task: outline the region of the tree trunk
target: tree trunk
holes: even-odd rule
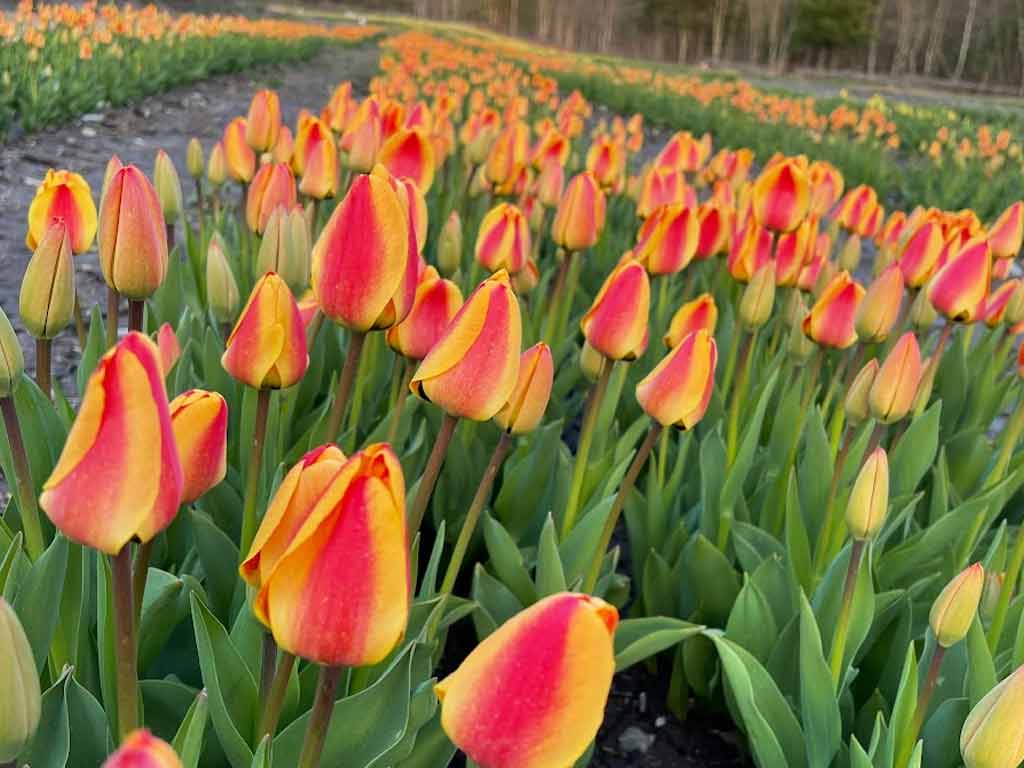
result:
[[[898,32],[897,43],[890,74],[897,75],[902,74],[907,68],[913,40],[913,0],[897,0]]]
[[[1017,40],[1018,54],[1020,59],[1021,73],[1021,80],[1018,87],[1018,93],[1024,96],[1024,0],[1016,0],[1017,36]]]
[[[509,6],[508,33],[512,36],[518,36],[519,0],[509,0]]]
[[[780,57],[781,47],[780,32],[783,0],[774,0],[770,14],[768,28],[768,63],[773,69],[778,70],[780,65]]]
[[[933,18],[927,47],[925,53],[922,74],[928,78],[934,74],[936,62],[944,36],[946,18],[949,7],[949,0],[938,0],[938,4]]]
[[[727,0],[715,0],[713,11],[711,32],[712,42],[711,58],[713,63],[717,63],[721,59],[725,29],[725,24],[727,12]]]
[[[872,30],[867,61],[867,74],[874,75],[876,71],[878,51],[882,28],[882,21],[886,3],[886,0],[878,0],[875,10],[872,23]]]
[[[977,0],[969,0],[969,4],[967,14],[964,25],[963,34],[957,62],[953,77],[954,80],[961,80],[964,71],[971,40],[971,35],[977,8]]]
[[[681,65],[686,63],[689,44],[689,30],[685,28],[680,28],[679,32],[677,50],[677,60]]]

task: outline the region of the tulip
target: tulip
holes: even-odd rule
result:
[[[600,237],[605,224],[606,200],[595,177],[589,171],[577,175],[570,181],[560,201],[553,221],[551,234],[554,243],[572,253],[594,246]]]
[[[155,188],[165,219],[172,225],[183,209],[183,198],[180,179],[172,160],[164,150],[160,149],[156,154],[153,171],[153,179]]]
[[[457,284],[441,278],[433,267],[426,268],[417,287],[412,309],[404,320],[388,329],[386,333],[386,339],[389,346],[404,357],[414,360],[422,360],[443,335],[449,323],[463,304],[463,297]]]
[[[64,222],[57,222],[49,228],[40,241],[25,271],[19,298],[19,308],[22,322],[28,332],[38,340],[51,340],[66,327],[73,317],[75,300],[75,279],[69,231]],[[40,385],[44,392],[49,392],[48,386]]]
[[[1024,665],[988,692],[968,714],[960,734],[960,751],[966,768],[1017,768],[1024,759],[1024,720],[1019,716],[1024,703]]]
[[[1021,280],[1014,279],[1006,282],[1001,285],[983,300],[983,305],[979,313],[981,318],[989,328],[997,328],[1004,320],[1013,297],[1021,289]]]
[[[681,171],[672,168],[655,166],[649,169],[643,177],[637,203],[637,215],[644,219],[649,216],[662,205],[681,204],[696,208],[696,197],[692,190],[688,188]]]
[[[357,173],[367,173],[371,171],[376,161],[382,140],[382,128],[379,103],[371,97],[362,103],[351,123],[346,128],[341,138],[340,145],[344,166]]]
[[[238,320],[227,341],[222,363],[226,371],[239,381],[257,390],[288,388],[298,382],[305,373],[308,363],[306,338],[295,300],[286,283],[275,273],[271,272],[264,275],[256,284]]]
[[[974,563],[951,580],[935,600],[929,614],[929,623],[939,645],[943,648],[948,648],[956,644],[966,636],[976,616],[984,584],[984,570],[980,563]]]
[[[773,231],[788,232],[797,228],[807,215],[810,203],[810,190],[806,172],[793,160],[785,160],[765,169],[754,184],[752,200],[754,216],[761,225]]]
[[[738,282],[747,283],[760,268],[771,259],[772,237],[770,231],[760,226],[751,218],[743,228],[733,237],[727,260],[727,267],[731,276]]]
[[[226,457],[228,414],[226,401],[219,393],[193,389],[185,392],[170,402],[169,406],[172,428],[183,472],[182,504],[192,503],[224,479],[226,472]]]
[[[625,168],[625,157],[621,146],[617,144],[609,137],[596,140],[589,150],[586,157],[586,169],[593,173],[603,189],[608,190],[614,188]]]
[[[879,364],[876,358],[871,358],[857,374],[848,389],[844,402],[844,410],[846,419],[852,428],[864,422],[870,416],[870,409],[869,394],[879,370]]]
[[[537,198],[545,208],[553,208],[557,206],[564,192],[565,180],[564,167],[556,161],[550,160],[544,163],[537,181]]]
[[[638,261],[626,260],[614,269],[605,281],[590,307],[579,323],[586,341],[609,360],[634,360],[646,349],[650,298],[650,287],[647,272]]]
[[[869,393],[869,404],[872,416],[880,422],[886,424],[893,423],[900,420],[911,410],[923,373],[919,347],[916,338],[912,332],[907,332],[897,342],[878,371]]]
[[[674,274],[683,270],[691,261],[695,255],[700,233],[696,211],[679,205],[662,207],[645,221],[641,229],[638,243],[634,250],[636,259],[645,265],[651,275],[663,275]]]
[[[726,249],[729,235],[730,216],[727,209],[723,206],[709,202],[701,205],[698,209],[699,235],[695,256],[700,259],[706,259],[716,255]]]
[[[290,128],[286,125],[281,124],[277,140],[268,154],[270,161],[277,163],[283,163],[290,164],[293,158],[295,151],[295,142]],[[338,153],[335,147],[335,158]]]
[[[846,349],[858,340],[854,324],[858,307],[864,295],[864,289],[849,277],[849,273],[843,271],[836,275],[825,289],[803,321],[802,328],[805,334],[821,346]]]
[[[425,195],[432,184],[435,172],[435,161],[433,148],[427,136],[420,129],[399,129],[381,145],[376,161],[385,167],[393,176],[410,178]]]
[[[536,288],[540,281],[540,273],[537,265],[533,258],[528,258],[526,266],[512,277],[512,285],[517,295],[522,296],[530,292]]]
[[[227,324],[234,323],[240,301],[238,286],[224,251],[223,239],[215,232],[207,248],[206,279],[207,300],[211,312],[218,323]]]
[[[676,347],[687,336],[691,333],[701,329],[706,329],[709,334],[713,335],[717,325],[718,311],[714,298],[710,293],[704,293],[696,298],[686,303],[675,313],[670,322],[669,328],[663,339],[665,346],[671,349]]]
[[[800,274],[810,252],[810,248],[816,238],[817,223],[808,218],[796,229],[791,232],[779,234],[775,249],[775,282],[777,287],[793,287],[797,286]]]
[[[851,272],[855,272],[860,263],[861,257],[861,237],[855,233],[852,233],[847,236],[839,255],[838,262],[840,269]]]
[[[310,270],[310,253],[309,232],[301,207],[293,207],[290,211],[282,206],[277,206],[267,220],[256,261],[257,273],[276,272],[285,281],[294,294],[299,294],[308,286]]]
[[[171,745],[152,735],[148,730],[141,729],[132,732],[124,740],[120,748],[106,760],[101,768],[182,768],[182,764]]]
[[[156,336],[156,341],[161,364],[161,369],[165,379],[167,378],[176,363],[181,356],[181,348],[173,328],[169,323],[163,323],[158,330]]]
[[[871,186],[861,185],[847,192],[834,215],[838,224],[847,230],[859,234],[863,237],[871,236],[870,228],[873,220],[877,218],[878,204],[877,193]]]
[[[226,181],[227,175],[227,162],[225,154],[224,145],[222,141],[218,141],[212,148],[207,163],[207,180],[215,187],[219,187]]]
[[[196,180],[201,178],[205,164],[204,154],[202,146],[198,138],[194,137],[189,140],[186,151],[186,167],[190,176]]]
[[[1007,303],[1004,313],[1004,321],[1013,329],[1024,320],[1024,280],[1016,280],[1016,286]]]
[[[499,427],[509,434],[524,434],[533,430],[540,422],[546,409],[551,392],[553,380],[553,362],[550,347],[541,341],[523,352],[520,358],[519,372],[516,384],[508,400],[494,418]]]
[[[223,160],[227,172],[233,180],[245,184],[251,181],[256,170],[257,158],[252,148],[247,142],[247,127],[246,118],[236,117],[226,127],[220,145],[223,149]],[[212,168],[214,160],[211,153],[210,166]]]
[[[925,284],[931,277],[937,268],[939,255],[943,245],[941,227],[936,221],[925,221],[906,242],[898,262],[906,283],[908,287],[917,288]]]
[[[561,592],[544,599],[513,617],[474,649],[457,670],[434,687],[441,705],[441,725],[450,740],[482,768],[542,768],[573,765],[594,739],[602,720],[614,670],[613,636],[619,618],[616,609],[596,597]]]
[[[447,277],[450,277],[458,271],[461,265],[463,242],[462,224],[458,211],[453,210],[446,221],[440,232],[437,249],[438,270]]]
[[[898,318],[903,297],[903,274],[898,264],[891,264],[882,273],[867,289],[855,317],[855,329],[860,340],[866,343],[875,343],[885,341]]]
[[[928,298],[934,308],[950,320],[956,322],[972,322],[977,315],[979,307],[988,293],[991,279],[991,249],[986,239],[976,239],[968,242],[960,251],[957,256],[940,269],[929,285],[927,292]]]
[[[910,320],[913,327],[921,331],[925,331],[931,328],[937,319],[938,314],[929,299],[927,291],[920,291],[913,301],[910,311]]]
[[[390,175],[383,166],[378,166],[374,169],[373,174],[388,179],[403,206],[408,218],[410,230],[414,239],[411,255],[419,255],[425,247],[428,231],[428,212],[424,194],[413,180],[407,177],[398,178]]]
[[[810,213],[817,217],[825,217],[842,195],[845,182],[841,172],[829,163],[817,160],[808,167],[808,178],[810,189]]]
[[[507,203],[499,203],[486,214],[480,224],[475,249],[476,260],[488,271],[493,272],[503,269],[514,275],[524,268],[531,250],[529,227],[526,218],[517,206]]]
[[[295,141],[292,156],[292,167],[301,178],[299,190],[303,195],[320,200],[336,195],[339,169],[336,144],[329,128],[323,121],[314,118],[304,124]]]
[[[155,189],[141,171],[133,165],[123,167],[114,174],[102,202],[99,219],[99,256],[104,279],[112,290],[133,300],[140,301],[152,295],[162,284],[168,270],[168,245],[163,211]]]
[[[700,329],[688,335],[661,360],[658,364],[636,387],[636,396],[642,408],[650,417],[663,426],[674,426],[684,429],[692,429],[702,418],[708,406],[713,388],[717,356],[717,345],[707,329]]]
[[[505,184],[518,174],[519,170],[527,163],[528,127],[520,121],[512,121],[497,136],[490,147],[483,170],[487,181],[493,185],[498,186]]]
[[[739,308],[739,319],[747,330],[752,331],[764,325],[770,317],[774,303],[775,293],[775,264],[769,261],[759,268],[745,288],[741,297]]]
[[[246,199],[246,222],[250,230],[262,235],[273,211],[280,207],[290,210],[297,204],[295,181],[289,167],[283,163],[270,163],[261,166],[253,178],[248,188]]]
[[[38,187],[28,211],[28,225],[25,242],[28,249],[34,252],[54,221],[59,220],[63,222],[68,231],[69,242],[72,253],[79,254],[88,251],[91,247],[97,231],[97,214],[90,187],[83,177],[69,171],[56,171],[49,169],[42,184]]]
[[[889,473],[887,455],[884,449],[879,447],[870,454],[864,463],[856,479],[848,501],[845,514],[847,525],[853,538],[859,540],[871,540],[877,535],[883,524],[888,510],[889,494]]]
[[[265,89],[256,92],[251,101],[247,117],[245,121],[245,137],[248,144],[253,150],[260,153],[270,150],[276,142],[281,125],[281,110],[278,94],[274,91]]]
[[[0,684],[4,693],[4,701],[0,708],[3,715],[0,719],[0,763],[13,765],[18,757],[33,740],[41,716],[41,696],[38,672],[29,641],[19,620],[12,607],[0,596]]]
[[[1024,238],[1024,201],[1016,201],[1007,208],[990,228],[987,235],[994,256],[999,259],[1010,259],[1016,256],[1021,248],[1022,238]]]

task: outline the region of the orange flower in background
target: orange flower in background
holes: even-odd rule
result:
[[[415,395],[435,404],[450,415],[480,421],[490,420],[508,401],[517,382],[522,332],[519,305],[505,271],[499,271],[482,282],[458,311],[437,343],[432,347],[412,378],[410,389]]]
[[[57,171],[50,169],[37,190],[28,211],[28,224],[25,241],[27,248],[32,251],[36,250],[50,226],[57,221],[62,222],[66,228],[72,253],[79,254],[88,251],[94,240],[97,228],[97,212],[89,185],[82,176],[65,170]]]
[[[560,132],[553,127],[544,132],[530,154],[531,162],[536,169],[541,170],[550,163],[554,163],[563,169],[571,153],[571,142]]]
[[[871,186],[861,185],[847,192],[834,214],[836,221],[844,228],[865,238],[871,237],[880,225],[879,207],[877,193]]]
[[[185,392],[171,401],[169,406],[172,428],[183,472],[183,487],[181,503],[186,504],[193,502],[222,481],[226,473],[226,462],[228,411],[226,402],[219,393],[193,389]]]
[[[226,126],[221,143],[223,150],[223,156],[228,174],[233,180],[244,183],[248,183],[256,172],[257,158],[255,153],[247,141],[247,126],[245,118],[236,117]],[[213,154],[209,162],[213,163]]]
[[[645,221],[638,235],[638,242],[634,249],[635,258],[645,265],[651,275],[665,275],[680,272],[691,262],[695,254],[700,234],[697,211],[680,205],[662,207]]]
[[[519,372],[515,388],[506,403],[493,418],[500,428],[511,434],[524,434],[536,428],[542,419],[550,397],[553,382],[554,366],[550,348],[545,342],[540,342],[523,352],[520,358]]]
[[[400,463],[388,445],[372,444],[343,463],[324,488],[303,520],[267,514],[255,539],[253,552],[261,553],[256,544],[278,536],[288,540],[283,552],[268,568],[261,563],[260,587],[252,606],[256,617],[270,630],[280,649],[323,665],[356,667],[373,665],[384,659],[403,638],[408,618],[410,585],[405,500],[405,483]],[[284,525],[292,535],[278,531]]]
[[[890,264],[877,279],[868,286],[855,318],[855,327],[860,341],[875,343],[886,340],[898,317],[903,298],[904,289],[902,273],[899,264]]]
[[[530,234],[527,219],[518,207],[509,203],[500,203],[486,213],[480,225],[475,248],[475,257],[484,268],[492,272],[503,269],[514,275],[524,268],[531,252]]]
[[[722,252],[727,248],[731,223],[730,211],[722,204],[709,201],[700,205],[698,209],[699,236],[695,254],[698,259],[707,259]]]
[[[994,256],[999,259],[1013,258],[1019,253],[1024,235],[1024,201],[1017,201],[1009,206],[989,229],[987,236]]]
[[[265,231],[269,216],[279,207],[289,210],[295,207],[297,200],[294,176],[286,163],[270,163],[260,166],[249,187],[246,202],[246,222],[251,231],[261,234]]]
[[[479,644],[454,672],[434,687],[441,704],[441,725],[451,741],[482,768],[546,768],[572,765],[588,749],[602,721],[614,669],[613,636],[619,619],[615,608],[596,597],[562,592],[546,598],[517,614]]]
[[[1004,320],[1008,306],[1015,293],[1021,288],[1022,282],[1018,279],[1013,279],[1002,284],[983,300],[983,308],[980,313],[981,318],[989,328],[994,328],[1000,325]]]
[[[635,360],[646,347],[648,335],[648,322],[650,299],[650,284],[646,269],[635,260],[627,259],[620,263],[606,279],[590,307],[581,319],[580,326],[586,341],[595,349],[610,360]]]
[[[770,231],[760,225],[751,217],[743,228],[734,235],[727,259],[727,267],[731,276],[740,283],[747,283],[760,268],[772,258],[772,236]]]
[[[132,539],[148,542],[174,520],[182,497],[183,475],[172,427],[157,345],[141,333],[131,332],[102,358],[88,380],[80,409],[53,472],[43,485],[39,503],[56,527],[69,539],[114,556]]]
[[[292,167],[296,174],[301,177],[299,192],[308,197],[319,199],[333,197],[336,193],[339,173],[337,150],[333,135],[327,125],[322,120],[312,119],[303,124],[302,129],[297,136],[291,157]]]
[[[308,365],[308,358],[305,331],[296,302],[286,283],[276,274],[271,272],[264,275],[256,284],[227,342],[221,362],[225,370],[237,380],[255,389],[277,389],[290,387],[302,378]]]
[[[600,185],[606,190],[613,188],[619,181],[625,169],[625,157],[622,147],[609,137],[604,137],[594,142],[589,150],[586,159],[586,169],[594,174]]]
[[[606,214],[606,198],[593,174],[584,171],[571,179],[559,203],[552,225],[551,237],[557,245],[571,252],[580,251],[595,245],[603,232]]]
[[[152,735],[148,730],[140,729],[129,734],[118,749],[104,762],[102,768],[182,768],[182,763],[170,744]]]
[[[986,239],[975,239],[968,242],[956,256],[937,273],[928,286],[928,299],[936,310],[950,320],[956,322],[972,322],[977,316],[989,291],[992,266],[991,247]]]
[[[653,166],[643,175],[639,197],[637,201],[637,215],[644,219],[649,216],[661,206],[673,204],[684,204],[692,208],[697,206],[696,196],[686,183],[681,171],[667,167]]]
[[[685,336],[636,387],[636,397],[645,413],[664,427],[673,426],[683,429],[691,429],[703,418],[711,398],[717,361],[717,346],[708,328],[700,328]]]
[[[810,215],[820,218],[826,216],[832,209],[842,195],[845,183],[842,173],[831,164],[823,161],[816,161],[808,167],[808,180],[810,188],[810,204],[809,211]]]
[[[147,298],[160,287],[168,271],[168,246],[164,216],[155,188],[137,167],[130,165],[122,167],[114,173],[101,204],[98,246],[100,263],[104,278],[108,285],[122,295],[135,300]]]
[[[793,160],[784,160],[765,169],[755,182],[752,191],[753,214],[761,226],[776,232],[788,232],[796,229],[808,214],[810,203],[810,188],[807,173]]]
[[[389,346],[404,357],[415,360],[422,360],[442,336],[448,325],[464,302],[458,284],[440,277],[434,267],[428,266],[424,271],[418,284],[412,309],[404,320],[388,329],[386,337]]]
[[[805,335],[821,346],[845,349],[857,341],[855,322],[857,311],[865,292],[862,286],[852,279],[847,271],[842,271],[832,279],[803,320],[802,328]]]
[[[911,288],[918,288],[925,284],[935,272],[943,245],[941,227],[936,221],[926,221],[908,238],[898,262],[906,285]]]
[[[558,205],[564,191],[565,179],[563,166],[556,162],[550,161],[544,164],[538,177],[536,187],[537,200],[546,208],[553,208]]]
[[[399,129],[387,139],[381,147],[377,156],[377,163],[382,164],[394,177],[406,177],[412,180],[424,195],[428,192],[433,181],[435,172],[435,161],[433,148],[428,136],[418,129]]]
[[[517,175],[526,164],[528,148],[528,127],[520,121],[514,121],[506,126],[498,135],[491,146],[486,161],[484,171],[487,181],[496,186],[504,185]]]
[[[876,374],[868,394],[868,402],[871,415],[881,423],[888,424],[898,421],[908,414],[914,403],[922,377],[923,369],[919,346],[915,335],[911,332],[906,332],[895,344]]]
[[[359,173],[367,173],[371,171],[375,163],[382,141],[382,124],[378,100],[371,97],[364,101],[342,135],[339,145],[343,154],[342,160],[346,168]]]
[[[256,92],[251,101],[245,125],[247,143],[254,151],[262,153],[273,148],[277,140],[281,126],[281,109],[278,95],[276,91],[263,89]]]
[[[718,311],[714,298],[710,293],[704,293],[683,305],[673,316],[670,322],[669,328],[663,338],[664,345],[670,349],[677,346],[682,340],[695,331],[703,329],[707,330],[709,334],[713,335],[717,325]]]
[[[493,144],[501,129],[501,117],[495,110],[487,108],[473,112],[463,124],[460,130],[460,140],[466,148],[466,153],[472,165],[480,165],[486,160]]]
[[[694,172],[701,168],[706,158],[702,144],[687,131],[680,131],[673,135],[667,142],[654,160],[654,165],[660,168],[667,168],[684,172]]]

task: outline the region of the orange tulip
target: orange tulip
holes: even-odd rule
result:
[[[799,227],[791,232],[783,233],[778,236],[775,249],[775,263],[776,267],[775,278],[778,287],[793,287],[797,285],[800,273],[807,259],[817,235],[816,223],[811,219],[806,219]]]
[[[388,345],[404,357],[415,360],[422,360],[442,336],[448,325],[464,302],[458,284],[440,277],[434,267],[428,266],[424,271],[418,284],[412,309],[404,320],[388,329],[386,335]]]
[[[506,126],[497,136],[492,145],[488,154],[484,171],[487,181],[496,186],[503,185],[519,173],[520,169],[526,165],[528,145],[528,130],[526,125],[519,121],[514,121]]]
[[[426,194],[432,184],[435,172],[435,161],[433,149],[428,137],[420,129],[399,129],[381,145],[377,158],[377,163],[382,164],[394,177],[407,177],[414,181],[420,191]]]
[[[538,141],[531,153],[531,162],[539,171],[552,162],[562,169],[568,160],[571,150],[571,143],[567,137],[555,128],[549,128]]]
[[[852,279],[847,271],[842,271],[831,280],[803,320],[802,327],[804,334],[821,346],[845,349],[857,341],[855,322],[857,311],[865,292],[862,286]]]
[[[105,761],[102,768],[182,768],[182,764],[174,750],[168,743],[152,735],[148,730],[141,729],[133,732],[128,735],[118,750]]]
[[[158,289],[166,276],[168,267],[168,246],[163,212],[154,187],[137,167],[130,165],[121,168],[113,176],[102,202],[99,219],[99,257],[104,279],[110,287],[130,299],[145,299]]]
[[[245,123],[247,144],[254,150],[261,153],[270,150],[276,143],[281,126],[281,110],[278,94],[271,90],[259,90],[253,96]]]
[[[663,206],[644,222],[638,236],[638,242],[634,250],[635,258],[645,265],[651,275],[663,275],[674,274],[683,270],[693,260],[700,235],[697,212],[681,205]]]
[[[819,218],[826,216],[842,195],[845,183],[841,172],[829,163],[822,161],[816,161],[808,167],[808,179],[810,190],[810,214]]]
[[[80,409],[52,474],[44,483],[39,505],[67,538],[114,556],[133,538],[146,543],[170,524],[177,512],[182,497],[183,473],[175,443],[157,346],[139,332],[131,332],[101,359],[88,381]]]
[[[880,224],[879,209],[877,194],[873,188],[866,185],[861,185],[848,192],[840,203],[834,215],[836,220],[842,227],[863,237],[871,237]]]
[[[643,352],[647,345],[650,286],[647,272],[639,262],[627,259],[618,265],[605,281],[591,306],[582,318],[580,324],[584,337],[591,346],[610,360],[635,359]]]
[[[480,225],[475,248],[475,259],[487,270],[493,272],[504,268],[513,276],[525,267],[531,251],[530,233],[527,219],[518,207],[509,203],[500,203],[486,213]]]
[[[868,394],[868,405],[871,410],[871,415],[883,424],[891,424],[898,421],[908,414],[914,402],[923,372],[921,361],[921,350],[917,343],[917,337],[909,331],[900,337],[879,370]]]
[[[586,169],[594,173],[595,177],[604,190],[610,190],[617,184],[625,169],[625,158],[622,147],[609,137],[604,137],[594,142],[587,154],[586,161]]]
[[[695,254],[697,259],[706,259],[716,255],[726,249],[729,240],[730,218],[728,209],[723,205],[711,202],[707,202],[698,207],[699,236]]]
[[[691,188],[687,186],[681,171],[669,167],[653,166],[643,176],[637,204],[637,215],[645,219],[661,206],[675,204],[684,204],[688,207],[696,207],[696,196]]]
[[[253,178],[248,190],[246,202],[246,222],[250,230],[262,234],[266,228],[267,222],[272,212],[279,207],[283,207],[287,210],[294,208],[297,202],[295,180],[289,167],[283,163],[270,163],[261,166]]]
[[[697,330],[704,329],[713,335],[717,325],[718,312],[714,297],[709,293],[704,293],[684,305],[675,313],[670,322],[669,328],[663,339],[665,346],[671,349],[675,347],[686,337]]]
[[[517,382],[522,331],[519,306],[506,272],[502,270],[483,281],[456,314],[440,339],[430,350],[412,378],[410,389],[416,395],[435,404],[450,415],[480,421],[491,419],[510,398]]]
[[[181,348],[173,328],[169,323],[163,323],[158,330],[156,336],[156,341],[161,363],[161,367],[165,380],[177,362],[181,355]]]
[[[552,208],[557,206],[563,194],[565,182],[563,166],[553,161],[548,161],[543,166],[537,181],[536,191],[539,202],[546,208]]]
[[[886,340],[898,317],[903,298],[903,275],[898,264],[891,264],[882,273],[867,289],[855,316],[855,328],[860,341],[876,343]]]
[[[290,164],[293,158],[295,145],[293,136],[290,128],[286,125],[282,124],[276,141],[270,152],[270,157],[273,162]]]
[[[236,379],[255,389],[277,389],[290,387],[302,378],[308,365],[306,338],[296,302],[288,286],[276,273],[271,272],[264,275],[256,284],[227,342],[221,365]]]
[[[550,347],[542,341],[521,353],[517,382],[508,401],[494,417],[495,423],[509,434],[524,434],[535,429],[542,419],[550,397],[553,381],[553,361]]]
[[[595,245],[600,238],[605,224],[606,200],[595,177],[590,172],[584,172],[575,176],[569,183],[559,203],[552,225],[551,237],[557,245],[571,252],[580,251]]]
[[[226,455],[228,416],[227,404],[219,393],[193,389],[185,392],[171,401],[169,407],[173,432],[183,472],[182,504],[192,503],[222,481],[226,473]]]
[[[689,132],[681,131],[671,136],[654,160],[654,166],[687,172],[693,172],[699,170],[705,160],[705,154],[701,145]]]
[[[983,307],[980,312],[981,318],[989,328],[994,328],[1003,323],[1008,307],[1016,292],[1022,287],[1021,280],[1013,279],[1002,284],[983,300]]]
[[[747,283],[759,269],[771,259],[772,251],[772,235],[770,231],[760,225],[751,217],[742,229],[734,235],[727,259],[727,267],[732,277],[740,283]]]
[[[253,604],[254,615],[270,630],[280,649],[323,665],[356,667],[373,665],[383,660],[404,636],[409,610],[410,579],[405,514],[405,486],[401,465],[389,445],[373,444],[348,459],[330,476],[318,497],[308,494],[309,481],[303,489],[301,471],[289,486],[300,504],[272,504],[259,529],[242,572],[252,577],[259,570],[259,590]],[[325,459],[317,469],[320,480],[338,459],[326,457],[329,447],[312,460]],[[264,556],[273,547],[275,557]]]
[[[382,126],[379,105],[376,99],[370,98],[361,104],[354,117],[341,137],[340,145],[343,155],[342,160],[346,167],[358,173],[367,173],[371,171],[375,163],[382,141]]]
[[[257,158],[255,153],[246,140],[247,126],[245,118],[237,117],[226,126],[221,145],[223,149],[223,157],[228,173],[233,180],[247,184],[253,177],[256,170]],[[213,155],[211,154],[211,168],[213,163]]]
[[[211,185],[218,189],[226,180],[227,176],[227,164],[223,142],[218,140],[211,150],[207,163],[207,178]]]
[[[297,136],[291,160],[293,169],[301,178],[299,190],[303,195],[317,199],[333,198],[337,190],[338,178],[338,165],[337,148],[331,130],[323,121],[314,118],[304,123],[301,131]]]
[[[82,176],[65,170],[57,171],[50,169],[37,190],[28,211],[28,226],[25,240],[26,246],[31,252],[36,250],[50,226],[57,221],[64,222],[72,253],[84,253],[91,247],[97,231],[97,212],[89,185]]]
[[[910,237],[905,244],[898,262],[907,286],[911,288],[919,288],[927,282],[935,272],[943,242],[940,223],[933,221],[925,221]]]
[[[636,387],[636,397],[646,414],[663,426],[676,426],[683,429],[691,429],[703,418],[711,398],[717,361],[717,346],[709,331],[705,328],[701,328],[684,337]]]
[[[999,259],[1006,259],[1015,257],[1020,250],[1024,233],[1024,201],[1017,201],[1008,207],[990,228],[988,233],[988,237],[994,256]]]
[[[968,242],[953,259],[948,262],[934,277],[928,287],[928,298],[935,309],[954,322],[973,322],[989,291],[992,263],[990,244],[984,239],[975,239]]]
[[[784,160],[764,170],[754,184],[752,192],[753,213],[759,223],[770,230],[781,232],[788,232],[797,228],[807,215],[810,203],[810,189],[806,172],[793,160]]]
[[[548,768],[573,765],[592,742],[602,721],[614,669],[613,635],[619,618],[616,609],[596,597],[564,592],[547,597],[513,617],[481,643],[454,672],[434,687],[441,704],[441,726],[452,741],[482,768]]]

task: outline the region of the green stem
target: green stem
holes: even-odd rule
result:
[[[349,453],[353,452],[358,441],[358,428],[364,396],[365,388],[369,375],[357,376],[355,378],[353,394],[351,400],[351,407],[348,413],[347,428],[351,433],[347,449]],[[375,367],[379,349],[378,340],[382,340],[383,336],[379,334],[373,337],[363,337],[367,340],[364,346],[365,354],[360,356],[366,358],[367,370],[373,371]],[[357,365],[357,373],[363,363],[361,359]]]
[[[108,286],[107,303],[107,316],[106,339],[108,349],[116,344],[118,340],[119,330],[120,295],[114,288]]]
[[[735,372],[739,350],[742,345],[742,340],[739,344],[734,341],[729,346],[729,351],[722,378],[721,388],[721,392],[726,394],[731,391],[732,382]],[[735,328],[735,333],[744,333],[742,329],[737,325]]]
[[[483,474],[462,526],[444,577],[440,591],[443,595],[450,593],[454,587],[464,558],[476,528],[480,516],[491,495],[492,489],[498,473],[513,444],[513,437],[504,430],[500,439]]]
[[[306,329],[307,347],[312,348],[317,337],[320,329],[323,323],[324,317],[323,313],[317,308]]]
[[[409,389],[411,380],[415,370],[415,366],[413,361],[403,359],[403,373],[394,405],[388,430],[386,442],[390,444],[394,443],[397,437],[406,401],[410,394]]]
[[[74,302],[74,318],[76,333],[78,339],[80,351],[85,349],[87,341],[88,334],[80,301],[76,290]]]
[[[728,426],[727,445],[727,465],[731,466],[735,461],[738,450],[739,417],[743,402],[745,400],[749,382],[750,363],[754,346],[756,345],[758,330],[755,329],[745,335],[743,342],[743,350],[740,354],[739,372],[735,391],[732,394]]]
[[[434,487],[444,461],[448,448],[458,421],[457,417],[445,413],[426,466],[420,479],[416,497],[409,514],[409,533],[410,541],[414,538],[420,527]]]
[[[338,438],[352,386],[358,371],[366,334],[361,332],[352,332],[342,370],[338,382],[335,398],[328,416],[326,438],[328,442],[335,442]]]
[[[553,344],[555,328],[559,314],[559,310],[566,288],[566,284],[573,253],[569,252],[564,254],[558,269],[555,282],[552,288],[549,300],[547,316],[542,336],[549,344]]]
[[[340,675],[340,667],[321,667],[313,708],[312,707],[301,754],[297,768],[318,768],[327,733],[334,707],[335,695]]]
[[[670,446],[669,436],[670,432],[665,429],[661,435],[658,449],[657,472],[657,478],[659,487],[663,487],[665,476],[667,471],[668,457]]]
[[[945,650],[941,645],[936,644],[926,677],[921,686],[911,725],[907,733],[898,737],[900,741],[899,751],[893,764],[893,768],[905,768],[909,762],[929,708],[931,698],[934,692]]]
[[[663,428],[660,423],[653,423],[640,447],[637,451],[624,477],[607,518],[585,582],[583,586],[583,593],[592,593],[600,575],[601,565],[629,493],[635,485],[636,480]]]
[[[116,665],[118,730],[119,742],[138,727],[138,700],[137,647],[134,617],[132,564],[129,546],[124,546],[117,555],[110,556],[116,639]]]
[[[811,366],[806,385],[807,389],[804,394],[801,405],[801,410],[806,411],[810,406],[813,401],[825,355],[824,349],[819,347],[814,356],[814,360]]]
[[[137,546],[133,568],[133,613],[136,626],[140,625],[146,583],[153,545],[153,539],[142,543]]]
[[[270,390],[260,389],[258,394],[252,443],[246,475],[240,554],[242,559],[246,558],[257,530],[256,508],[264,446],[271,394]]]
[[[52,400],[51,361],[51,339],[39,338],[36,341],[36,381],[40,389],[47,398]]]
[[[582,266],[582,259],[574,252],[568,252],[566,258],[570,260],[565,291],[559,306],[557,324],[551,338],[557,342],[563,339],[567,323],[571,316],[575,297],[578,291],[580,273]]]
[[[12,397],[2,397],[0,401],[0,410],[2,414],[14,465],[15,487],[22,528],[25,538],[26,549],[31,560],[36,561],[44,550],[44,540],[40,520],[38,504],[28,458],[16,408]]]
[[[294,655],[282,651],[271,683],[265,698],[265,703],[256,735],[258,741],[268,735],[272,737],[275,735],[281,712],[287,693],[291,675],[296,659]]]
[[[866,543],[865,540],[855,539],[852,545],[848,567],[845,579],[840,610],[830,652],[830,666],[833,685],[837,692],[840,688],[842,665],[848,636],[850,615],[861,561]]]
[[[602,364],[601,372],[591,391],[585,411],[574,463],[569,495],[562,526],[562,540],[566,538],[575,524],[579,509],[590,449],[593,441],[595,425],[614,365],[613,361],[604,360]]]

